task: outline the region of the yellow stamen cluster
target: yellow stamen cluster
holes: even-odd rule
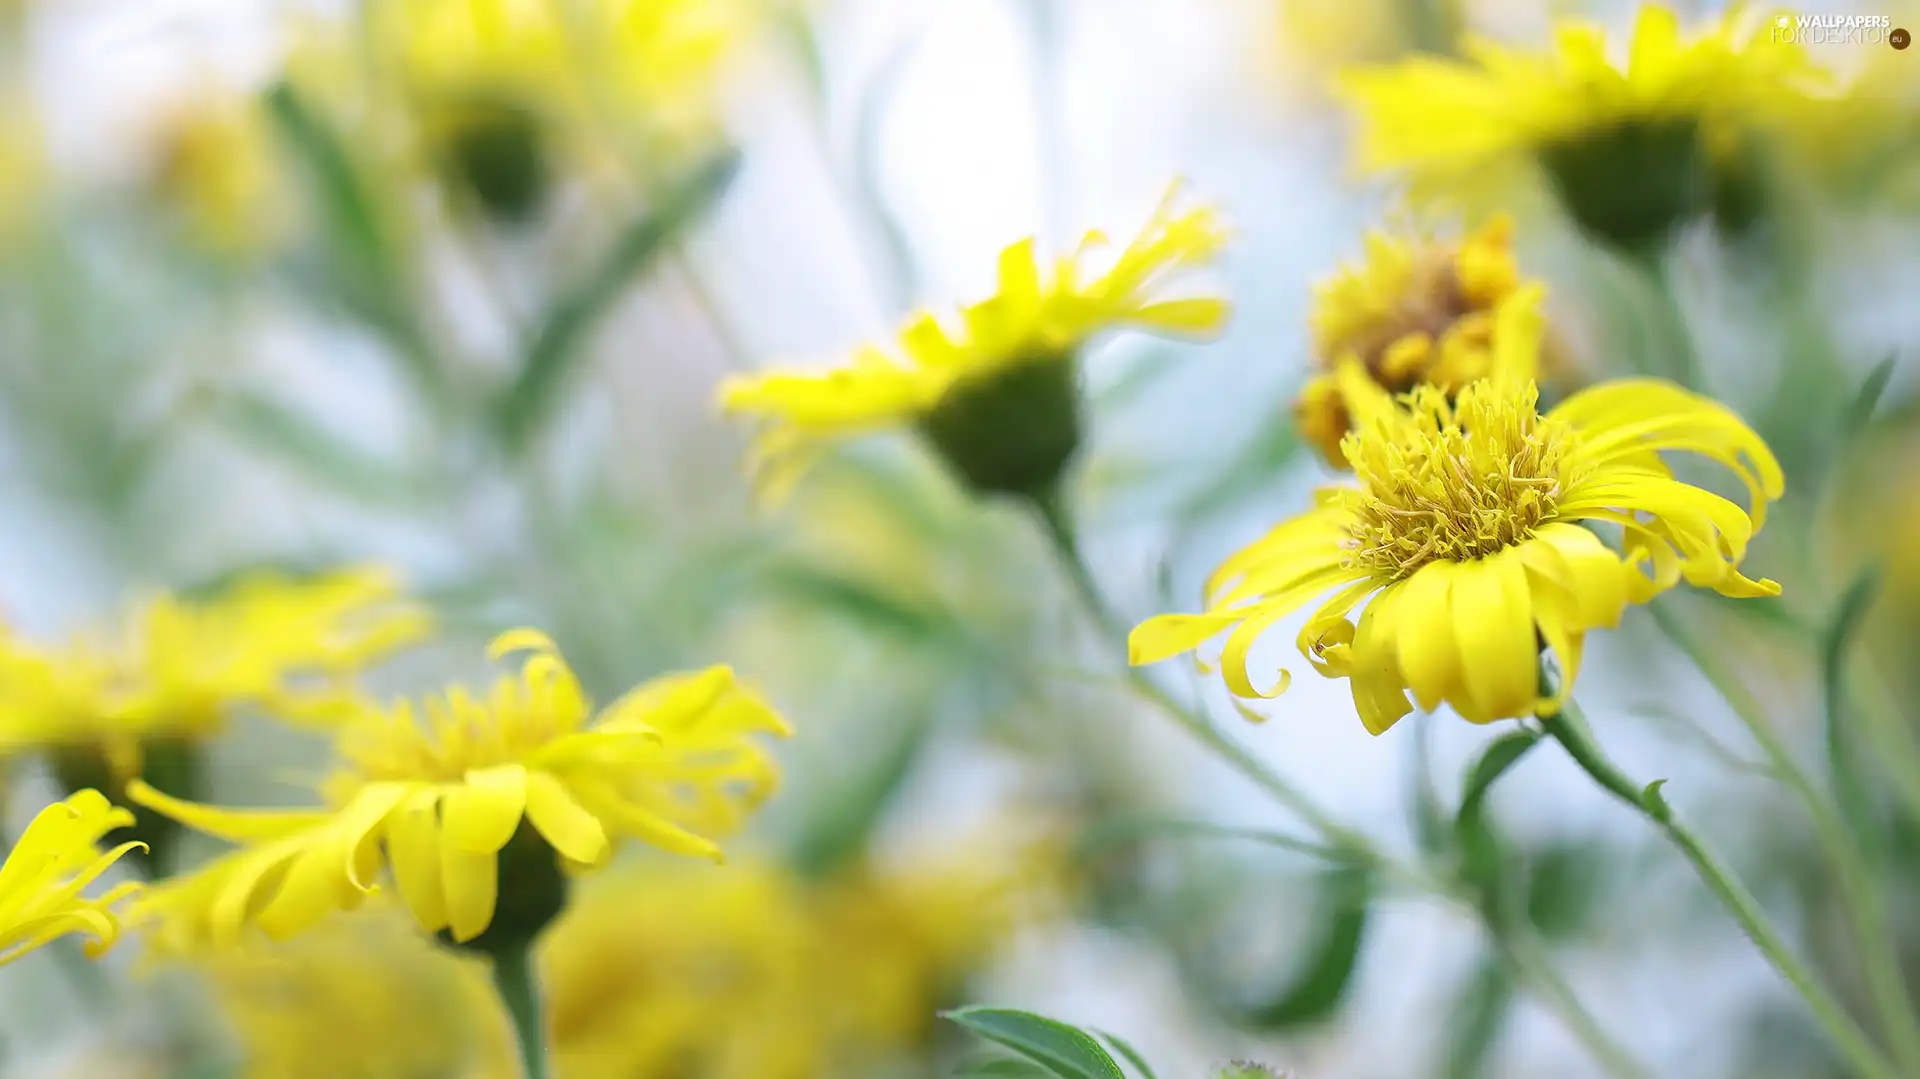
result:
[[[1564,423],[1538,416],[1536,390],[1530,383],[1520,390],[1488,381],[1466,386],[1451,403],[1444,392],[1425,383],[1403,398],[1407,408],[1384,410],[1343,440],[1342,449],[1359,479],[1359,490],[1343,493],[1353,512],[1346,539],[1351,565],[1400,578],[1437,559],[1464,563],[1529,539],[1536,526],[1552,518],[1562,493],[1570,487],[1572,431]]]

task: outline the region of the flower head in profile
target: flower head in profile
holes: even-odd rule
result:
[[[11,636],[0,637],[0,753],[49,749],[99,757],[108,770],[101,782],[122,782],[140,771],[143,750],[159,742],[199,742],[219,734],[235,711],[254,707],[284,719],[323,721],[350,698],[349,678],[358,670],[427,635],[432,621],[423,608],[402,599],[393,575],[379,568],[361,568],[301,581],[270,574],[246,578],[207,600],[160,595],[133,612],[122,624],[52,647]]]
[[[1211,260],[1224,245],[1225,232],[1210,208],[1175,211],[1176,186],[1167,196],[1146,227],[1102,273],[1088,270],[1092,252],[1106,242],[1102,233],[1088,233],[1077,251],[1043,270],[1032,238],[1006,248],[999,261],[999,289],[993,297],[965,307],[958,322],[948,326],[930,312],[919,315],[901,332],[897,355],[877,346],[862,347],[844,367],[818,374],[777,373],[732,379],[721,388],[726,411],[757,417],[763,425],[751,457],[769,487],[780,490],[826,443],[887,428],[914,427],[974,491],[1028,494],[1052,484],[1080,446],[1077,355],[1093,338],[1127,325],[1172,334],[1211,334],[1224,324],[1228,307],[1218,298],[1166,299],[1159,292],[1168,277]]]
[[[1392,393],[1403,393],[1425,382],[1451,394],[1470,382],[1497,374],[1518,379],[1533,378],[1541,346],[1543,285],[1522,279],[1511,249],[1511,222],[1503,216],[1453,244],[1426,238],[1404,241],[1378,232],[1367,236],[1365,260],[1341,270],[1318,285],[1310,318],[1316,374],[1304,388],[1294,408],[1300,433],[1331,465],[1347,467],[1339,447],[1352,422],[1335,370],[1345,361],[1357,360],[1372,381]]]
[[[1342,89],[1362,118],[1359,164],[1368,171],[1404,172],[1420,196],[1456,201],[1506,191],[1516,172],[1539,168],[1573,218],[1592,234],[1632,251],[1660,241],[1674,228],[1708,207],[1714,159],[1731,153],[1780,106],[1819,92],[1824,75],[1795,43],[1776,39],[1764,23],[1745,27],[1736,13],[1696,36],[1683,34],[1673,11],[1656,3],[1641,7],[1623,64],[1609,57],[1605,34],[1597,26],[1570,23],[1557,27],[1554,48],[1543,54],[1470,39],[1461,60],[1421,57],[1347,74]]]
[[[1295,643],[1323,676],[1349,679],[1357,710],[1369,732],[1382,733],[1417,704],[1428,711],[1445,704],[1477,724],[1553,711],[1576,681],[1586,631],[1616,625],[1626,604],[1646,601],[1681,580],[1737,598],[1778,594],[1776,583],[1743,577],[1738,566],[1769,502],[1782,494],[1782,470],[1765,444],[1726,407],[1657,380],[1626,380],[1585,389],[1542,416],[1532,383],[1495,379],[1469,384],[1452,399],[1428,384],[1392,400],[1350,362],[1341,373],[1358,421],[1341,446],[1356,475],[1353,485],[1319,491],[1314,506],[1226,560],[1206,583],[1207,613],[1158,616],[1133,629],[1130,661],[1147,664],[1193,649],[1228,629],[1220,668],[1236,698],[1272,697],[1287,688],[1286,671],[1270,690],[1254,684],[1249,649],[1274,622],[1318,599]],[[1695,452],[1728,467],[1748,488],[1748,508],[1674,478],[1660,451]],[[1552,694],[1540,690],[1541,642],[1557,662],[1560,678]],[[1618,533],[1619,551],[1602,542],[1601,530]]]
[[[604,169],[650,182],[675,172],[674,163],[717,138],[719,89],[728,64],[763,17],[752,0],[400,0],[373,7],[372,36],[384,61],[399,74],[407,118],[416,126],[419,145],[438,171],[498,220],[519,221],[536,215],[558,180]]]
[[[456,686],[437,696],[383,706],[367,703],[338,729],[339,770],[322,786],[329,807],[316,810],[230,810],[189,803],[136,783],[128,792],[137,802],[243,848],[147,896],[133,916],[157,923],[161,947],[174,950],[238,943],[249,926],[283,939],[310,927],[332,912],[358,907],[387,871],[419,927],[465,945],[498,924],[502,933],[532,934],[565,904],[565,883],[558,871],[600,866],[623,836],[675,853],[719,859],[716,838],[735,831],[775,786],[778,773],[757,736],[786,734],[785,722],[726,667],[656,678],[596,712],[551,641],[533,630],[517,630],[495,639],[493,655],[527,654],[518,676],[503,676],[482,696]]]
[[[140,888],[130,881],[93,899],[81,893],[138,843],[127,842],[102,853],[97,845],[105,833],[132,823],[131,813],[110,804],[98,791],[83,790],[39,812],[0,865],[0,965],[5,965],[60,937],[72,934],[88,934],[87,953],[95,957],[113,944],[122,929],[115,908]]]

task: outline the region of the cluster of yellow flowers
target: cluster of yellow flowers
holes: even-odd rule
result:
[[[1323,596],[1296,643],[1319,673],[1350,680],[1360,718],[1376,734],[1413,709],[1448,705],[1475,723],[1551,712],[1570,692],[1587,630],[1616,625],[1622,610],[1684,580],[1734,597],[1777,594],[1777,584],[1743,576],[1736,567],[1784,481],[1771,451],[1727,408],[1676,385],[1644,379],[1597,386],[1542,411],[1537,387],[1546,335],[1543,285],[1523,278],[1511,251],[1512,222],[1496,215],[1459,242],[1370,236],[1365,261],[1322,284],[1310,322],[1318,368],[1295,407],[1302,436],[1355,482],[1319,492],[1313,508],[1227,560],[1206,584],[1206,614],[1157,616],[1132,632],[1131,662],[1144,665],[1191,650],[1232,627],[1220,662],[1227,685],[1241,699],[1276,695],[1289,681],[1262,690],[1248,670],[1253,642],[1278,619]],[[911,426],[972,490],[1049,501],[1081,437],[1072,388],[1077,354],[1104,329],[1131,324],[1172,331],[1213,332],[1225,321],[1223,301],[1153,299],[1154,270],[1201,264],[1220,249],[1223,232],[1205,209],[1172,219],[1164,207],[1108,276],[1079,291],[1068,259],[1051,287],[1034,274],[1031,240],[1006,249],[999,294],[967,309],[967,335],[955,343],[932,315],[916,317],[902,334],[905,365],[872,348],[826,375],[771,374],[735,380],[721,391],[724,406],[766,419],[754,460],[788,462],[823,439],[891,425]],[[1401,173],[1423,187],[1483,180],[1495,157],[1518,157],[1555,175],[1572,151],[1617,158],[1621,149],[1569,150],[1596,139],[1661,142],[1673,126],[1708,150],[1740,132],[1739,123],[1776,95],[1804,92],[1813,71],[1795,47],[1736,37],[1732,21],[1687,41],[1669,10],[1643,8],[1625,68],[1610,62],[1597,28],[1566,27],[1546,60],[1477,42],[1462,62],[1416,59],[1345,79],[1368,125],[1360,149],[1364,166]],[[1659,221],[1619,219],[1671,195],[1598,191],[1622,206],[1597,208],[1563,180],[1567,209],[1585,226],[1626,245],[1664,235],[1694,207],[1662,209]],[[1730,468],[1749,489],[1746,508],[1675,478],[1660,451],[1697,452]],[[1561,671],[1556,688],[1541,690],[1541,641]],[[1618,529],[1620,550],[1607,546],[1594,523]],[[1080,316],[1051,331],[1056,304]]]
[[[75,931],[111,944],[127,916],[165,954],[227,953],[257,934],[285,941],[367,902],[387,879],[416,929],[507,963],[549,925],[556,1057],[573,1079],[691,1068],[720,1079],[822,1075],[850,1044],[885,1053],[921,1038],[943,979],[975,962],[1007,921],[979,880],[947,877],[803,881],[769,862],[715,874],[682,868],[611,880],[570,900],[570,877],[608,864],[620,840],[713,861],[777,784],[763,737],[787,735],[788,723],[726,666],[660,677],[596,708],[551,640],[531,629],[499,635],[491,657],[522,659],[491,686],[381,704],[354,684],[356,672],[426,634],[430,622],[383,574],[366,570],[313,581],[249,580],[204,603],[164,597],[143,607],[124,631],[56,648],[0,637],[0,753],[47,755],[72,794],[37,817],[0,870],[0,963]],[[1779,593],[1739,567],[1784,479],[1770,450],[1730,409],[1683,387],[1647,378],[1590,386],[1544,408],[1538,383],[1550,347],[1543,286],[1520,272],[1510,218],[1480,218],[1460,237],[1371,235],[1363,260],[1321,286],[1310,322],[1315,368],[1295,407],[1299,432],[1345,479],[1220,565],[1206,584],[1202,614],[1164,613],[1131,629],[1129,662],[1151,664],[1225,638],[1216,667],[1237,699],[1277,696],[1291,677],[1257,678],[1253,647],[1278,620],[1312,606],[1295,644],[1317,673],[1349,682],[1359,719],[1377,735],[1418,706],[1481,723],[1554,714],[1573,691],[1587,634],[1682,581],[1736,598]],[[1227,323],[1224,299],[1164,295],[1168,281],[1219,256],[1229,234],[1212,208],[1179,208],[1177,185],[1132,241],[1096,270],[1100,232],[1048,263],[1029,238],[1004,249],[997,292],[950,319],[917,314],[892,349],[868,346],[828,373],[777,372],[729,380],[719,403],[760,423],[750,462],[765,488],[785,491],[832,442],[888,428],[909,429],[974,494],[1028,501],[1059,526],[1061,487],[1085,440],[1080,360],[1098,339],[1118,328],[1207,337]],[[1813,93],[1815,71],[1795,48],[1737,34],[1731,21],[1689,40],[1669,11],[1643,10],[1625,67],[1610,61],[1597,30],[1569,27],[1546,58],[1475,42],[1463,61],[1412,60],[1345,80],[1363,118],[1362,163],[1404,177],[1423,195],[1467,190],[1465,179],[1516,161],[1546,177],[1574,221],[1600,238],[1639,251],[1708,209],[1703,178],[1774,100]],[[430,143],[494,208],[521,213],[541,185],[530,148],[610,92],[656,103],[662,130],[711,116],[712,75],[745,10],[727,3],[587,3],[579,26],[538,0],[428,0],[382,7]],[[180,774],[152,769],[156,752],[206,742],[244,709],[325,730],[339,760],[312,809],[236,810],[202,805]],[[234,843],[237,849],[186,876],[87,898],[82,891],[144,840],[97,849],[104,835],[136,823],[121,801]],[[1690,453],[1726,467],[1747,489],[1744,506],[1678,478],[1662,453]],[[610,86],[560,76],[583,42],[618,53]]]

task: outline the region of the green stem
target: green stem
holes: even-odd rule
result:
[[[1496,935],[1496,945],[1502,961],[1517,981],[1524,985],[1551,1010],[1602,1066],[1617,1079],[1649,1079],[1649,1073],[1628,1051],[1609,1035],[1543,953],[1538,944],[1528,932],[1521,930]]]
[[[1648,607],[1664,632],[1690,659],[1726,701],[1768,758],[1772,769],[1803,803],[1816,829],[1820,847],[1832,861],[1859,960],[1883,1030],[1898,1060],[1909,1074],[1920,1075],[1920,1026],[1916,1026],[1914,1005],[1900,970],[1897,951],[1889,945],[1888,916],[1869,864],[1856,837],[1796,761],[1767,718],[1762,703],[1722,667],[1662,603]]]
[[[1902,1072],[1882,1055],[1869,1038],[1814,975],[1792,954],[1755,899],[1735,875],[1716,858],[1692,831],[1676,819],[1656,788],[1641,788],[1608,760],[1591,735],[1577,707],[1569,700],[1558,714],[1540,717],[1547,731],[1601,787],[1646,816],[1683,852],[1702,880],[1782,978],[1797,991],[1838,1050],[1863,1079],[1898,1079]]]
[[[1328,843],[1356,850],[1371,850],[1371,844],[1360,834],[1338,823],[1305,794],[1245,746],[1218,729],[1206,716],[1179,703],[1136,667],[1128,666],[1125,677],[1134,693],[1155,706],[1195,738],[1321,835]],[[1075,531],[1057,491],[1034,495],[1031,502],[1079,599],[1104,632],[1123,643],[1128,635],[1128,624],[1114,611],[1095,580],[1080,549]]]
[[[523,945],[502,947],[492,954],[491,965],[492,979],[499,997],[513,1025],[520,1050],[525,1079],[548,1079],[547,1056],[542,1033],[540,1004],[532,964],[531,941]]]

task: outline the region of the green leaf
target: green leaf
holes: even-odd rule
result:
[[[264,101],[268,114],[307,176],[329,244],[329,286],[354,314],[389,339],[399,360],[422,386],[437,387],[441,380],[425,336],[409,304],[395,242],[374,193],[336,132],[290,83],[282,82],[267,91]]]
[[[1607,855],[1603,849],[1592,843],[1567,841],[1551,844],[1540,850],[1527,853],[1525,861],[1526,909],[1529,922],[1548,940],[1563,940],[1576,936],[1586,925],[1596,908],[1601,886],[1606,881]]]
[[[1496,962],[1482,961],[1456,994],[1445,1026],[1445,1044],[1441,1074],[1446,1079],[1478,1079],[1488,1074],[1491,1054],[1509,1015],[1514,1001],[1514,986]]]
[[[1434,781],[1432,765],[1432,716],[1422,712],[1414,718],[1413,761],[1410,770],[1407,802],[1411,810],[1414,835],[1421,851],[1430,857],[1440,855],[1445,849],[1449,836],[1444,810]]]
[[[1493,783],[1518,762],[1543,736],[1538,730],[1522,729],[1504,735],[1487,745],[1470,767],[1463,788],[1462,802],[1456,816],[1456,828],[1472,827],[1479,819],[1488,793]]]
[[[1647,784],[1640,793],[1640,800],[1647,813],[1657,821],[1664,823],[1671,821],[1672,817],[1671,807],[1661,792],[1668,781],[1664,778],[1655,780]]]
[[[1869,851],[1878,845],[1879,825],[1872,810],[1871,797],[1859,763],[1855,759],[1845,718],[1846,694],[1844,666],[1847,650],[1877,596],[1880,577],[1879,567],[1871,565],[1858,574],[1840,600],[1820,639],[1820,654],[1825,739],[1830,780],[1841,809],[1856,836]]]
[[[1329,870],[1320,877],[1319,926],[1293,976],[1265,1001],[1233,1009],[1240,1023],[1260,1031],[1277,1031],[1320,1022],[1334,1015],[1347,994],[1358,967],[1369,919],[1373,888],[1371,874],[1359,868],[1339,867]]]
[[[547,417],[566,379],[582,355],[589,332],[623,294],[631,282],[723,196],[739,170],[739,152],[728,150],[700,165],[671,187],[651,210],[620,233],[597,267],[557,295],[528,343],[520,372],[499,403],[498,423],[509,444],[521,448]]]
[[[1094,1032],[1109,1044],[1129,1063],[1133,1066],[1143,1079],[1157,1079],[1155,1073],[1142,1054],[1128,1042],[1117,1035],[1102,1031]]]
[[[943,1017],[1042,1066],[1061,1079],[1126,1079],[1124,1072],[1094,1037],[1068,1024],[1023,1011],[984,1007],[969,1007],[942,1013]]]
[[[1855,396],[1843,414],[1840,430],[1843,438],[1849,438],[1863,430],[1872,416],[1890,381],[1898,360],[1898,354],[1887,357],[1874,367],[1864,380]]]
[[[219,421],[254,447],[269,451],[302,474],[350,498],[370,503],[417,506],[423,486],[397,466],[346,442],[303,413],[264,396],[238,392],[221,400],[213,411]]]
[[[1052,1075],[1048,1069],[1025,1058],[997,1057],[974,1063],[960,1069],[958,1075],[966,1077],[977,1077],[981,1079],[1035,1079]]]

